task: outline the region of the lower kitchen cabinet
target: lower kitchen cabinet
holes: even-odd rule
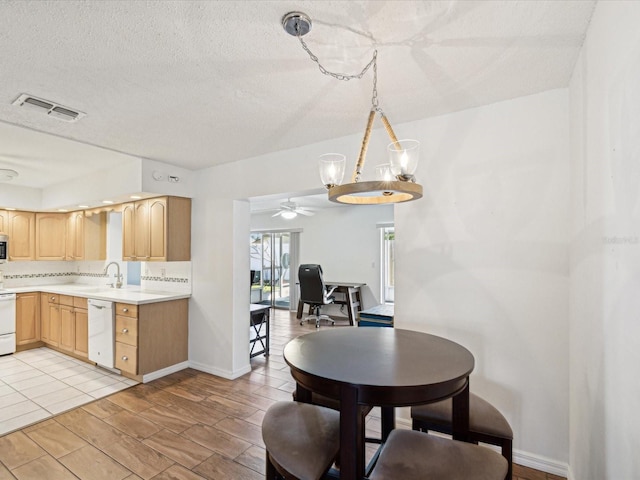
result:
[[[188,299],[177,300],[139,305],[116,303],[115,367],[122,371],[134,375],[140,376],[153,372],[184,362],[188,360]]]
[[[88,358],[88,319],[87,298],[75,297],[73,301],[74,305],[75,335],[75,340],[73,352],[78,355],[84,358]]]
[[[41,338],[43,342],[62,351],[68,352],[84,358],[88,358],[88,324],[87,299],[83,298],[42,292],[40,298],[40,316]]]
[[[40,319],[40,292],[17,293],[16,300],[16,345],[26,345],[32,343],[39,342],[41,338]]]

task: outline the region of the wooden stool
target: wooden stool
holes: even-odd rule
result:
[[[503,480],[508,469],[507,462],[502,456],[488,448],[454,440],[434,436],[411,430],[393,430],[385,443],[372,473],[368,479],[373,480],[487,480]]]
[[[469,439],[474,442],[483,442],[501,447],[502,454],[508,462],[508,470],[506,478],[511,480],[512,474],[512,449],[513,433],[509,424],[502,414],[490,403],[478,396],[470,393],[469,410]],[[430,430],[448,434],[452,434],[452,399],[425,405],[411,407],[412,429],[426,432]]]
[[[339,412],[320,406],[295,402],[277,402],[270,407],[265,414],[262,425],[262,435],[266,450],[266,480],[276,480],[280,474],[286,480],[320,480],[332,465],[339,451],[339,442],[340,420]]]

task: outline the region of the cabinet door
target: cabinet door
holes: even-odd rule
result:
[[[4,233],[8,233],[9,216],[9,212],[4,210],[0,210],[0,232]]]
[[[59,347],[64,350],[73,351],[75,347],[75,318],[74,307],[66,305],[61,305],[59,308],[60,336]]]
[[[49,295],[43,292],[40,296],[40,316],[41,336],[41,340],[46,343],[50,343],[50,322],[49,299]]]
[[[75,308],[75,340],[74,353],[75,353],[84,357],[88,357],[88,313],[87,309]]]
[[[76,244],[82,247],[76,249],[76,259],[91,260],[106,260],[107,219],[107,212],[94,213],[90,215],[86,215],[81,212],[77,212],[78,216],[75,226],[82,225],[76,232]]]
[[[84,260],[84,212],[72,212],[67,215],[66,227],[66,251],[65,260]]]
[[[149,223],[149,213],[148,208],[149,204],[147,200],[143,201],[135,202],[134,207],[134,255],[138,261],[148,260],[150,255],[149,250],[149,236],[150,232]]]
[[[149,260],[164,261],[167,257],[167,202],[165,198],[156,198],[148,201],[149,235]]]
[[[31,212],[10,211],[8,216],[9,224],[7,229],[10,237],[9,252],[9,257],[11,261],[26,260],[35,260],[35,213]]]
[[[60,322],[60,306],[56,304],[51,304],[51,302],[48,306],[49,312],[49,343],[54,346],[59,346],[61,329]]]
[[[123,238],[122,250],[123,260],[135,260],[135,238],[134,211],[135,213],[134,203],[127,204],[123,204],[122,209],[122,240]]]
[[[65,214],[51,213],[36,213],[36,260],[64,260],[66,255],[66,243],[67,217]]]
[[[31,292],[27,293],[21,293],[17,294],[16,303],[16,344],[21,345],[36,342],[40,340],[40,296],[39,292]]]

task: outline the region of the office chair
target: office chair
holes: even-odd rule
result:
[[[300,322],[301,326],[307,320],[314,319],[316,323],[316,328],[319,328],[321,319],[325,319],[333,325],[336,322],[327,315],[321,315],[320,308],[324,305],[330,304],[334,302],[334,298],[332,294],[336,287],[332,287],[328,292],[325,286],[323,279],[321,266],[316,264],[304,264],[299,266],[298,277],[300,285],[300,301],[310,305],[310,312],[314,316],[309,316]]]

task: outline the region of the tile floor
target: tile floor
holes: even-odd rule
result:
[[[282,356],[283,347],[293,337],[316,330],[313,325],[299,325],[294,314],[277,310],[272,314],[271,357],[257,356],[252,361],[252,372],[231,382],[190,368],[145,384],[140,384],[12,433],[0,437],[0,480],[137,480],[141,479],[166,480],[260,480],[264,478],[265,452],[261,434],[261,423],[265,411],[274,401],[291,399],[294,384]],[[514,480],[562,480],[558,477],[514,464]],[[367,436],[380,434],[380,417],[375,408],[366,419]],[[372,446],[367,452],[370,457],[374,450]]]
[[[47,348],[38,348],[0,357],[0,435],[1,435],[106,396],[139,383]]]

